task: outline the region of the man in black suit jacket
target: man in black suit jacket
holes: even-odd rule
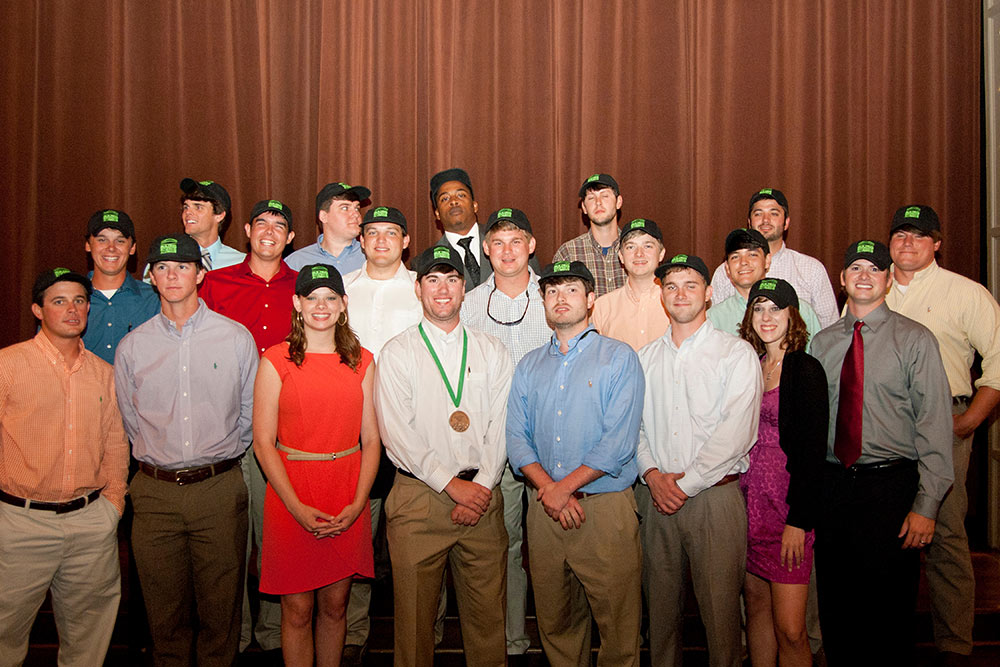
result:
[[[436,244],[450,246],[462,256],[465,266],[465,289],[469,291],[485,280],[493,271],[488,259],[483,253],[482,242],[485,231],[477,220],[478,205],[475,200],[470,178],[465,170],[458,168],[451,168],[435,174],[430,180],[430,196],[436,220],[440,221],[444,233]]]

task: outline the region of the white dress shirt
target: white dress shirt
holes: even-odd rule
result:
[[[471,236],[473,240],[470,244],[470,249],[476,253],[476,261],[481,264],[480,259],[481,255],[487,264],[489,260],[483,254],[481,248],[480,227],[478,223],[473,225],[467,234],[459,234],[445,230],[444,236],[451,245],[458,253],[464,262],[465,250],[457,241]]]
[[[728,474],[744,472],[748,468],[747,454],[756,441],[763,384],[760,362],[752,346],[741,338],[719,331],[707,320],[696,332],[683,341],[679,349],[672,341],[670,327],[665,335],[642,348],[639,355],[646,381],[643,415],[638,444],[639,475],[654,467],[662,472],[685,473],[676,483],[690,497],[712,486]]]
[[[505,432],[507,401],[513,370],[509,355],[501,342],[488,334],[460,325],[447,334],[424,318],[423,329],[439,358],[453,390],[457,393],[459,373],[466,373],[459,407],[455,408],[437,366],[416,325],[385,343],[377,369],[374,397],[382,441],[389,457],[396,466],[411,473],[439,493],[460,471],[479,468],[473,481],[489,489],[498,484],[506,459]],[[448,419],[457,408],[469,415],[470,425],[465,432],[453,431]],[[468,353],[465,368],[460,368],[463,344],[463,332],[468,332]]]
[[[361,268],[344,276],[345,291],[348,297],[348,312],[351,328],[356,332],[363,347],[369,350],[377,362],[382,348],[387,341],[409,327],[419,323],[422,317],[422,306],[415,294],[414,285],[417,273],[408,270],[401,262],[393,278],[385,280],[375,280],[368,275],[366,261]]]
[[[496,289],[495,274],[491,274],[486,281],[466,294],[461,311],[461,322],[472,328],[491,334],[504,343],[515,366],[530,351],[548,343],[552,335],[552,330],[548,325],[536,274],[529,268],[530,276],[528,285],[525,291],[512,298],[500,290]],[[514,322],[523,315],[523,319],[516,324],[501,324],[501,322]]]
[[[826,269],[822,263],[815,258],[793,250],[783,243],[781,249],[771,255],[771,264],[766,277],[780,278],[785,280],[793,286],[800,300],[808,302],[815,312],[823,328],[828,327],[840,317],[837,307],[836,298]],[[712,300],[714,304],[719,304],[737,292],[725,272],[724,263],[716,269],[712,279],[713,296]]]

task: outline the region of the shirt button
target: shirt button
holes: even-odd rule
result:
[[[107,349],[111,349],[112,345],[111,347],[111,344],[109,344],[105,347],[107,347]]]
[[[114,325],[110,322],[108,322],[107,326],[110,327],[111,327]]]
[[[560,385],[560,390],[563,390],[564,389],[564,385]]]
[[[568,362],[566,361],[565,360],[563,365],[566,366],[568,365]]]
[[[262,347],[261,349],[260,347],[261,353],[265,352],[265,348]]]
[[[558,410],[557,413],[558,416],[561,416],[562,415],[562,411],[560,410]]]
[[[561,437],[557,436],[556,439],[557,442],[560,442],[561,441]]]
[[[184,421],[188,421],[190,417],[186,416],[184,417]]]
[[[185,397],[187,397],[187,392],[183,392],[182,396]]]
[[[266,304],[265,302],[264,307],[265,308],[269,308],[269,304]]]
[[[262,328],[262,329],[267,330],[268,327],[265,324]]]
[[[182,370],[182,371],[186,371],[187,370],[185,365],[184,367],[183,365]]]
[[[561,468],[562,467],[561,462],[557,462],[556,466],[557,468]]]
[[[188,441],[186,441],[185,444],[185,446],[190,446],[190,442]]]

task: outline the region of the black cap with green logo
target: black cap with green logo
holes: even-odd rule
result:
[[[655,272],[655,276],[662,280],[668,270],[674,267],[684,267],[692,269],[701,274],[707,284],[710,284],[711,280],[708,268],[704,261],[699,256],[684,254],[678,254],[656,268]]]
[[[151,244],[147,258],[147,263],[151,266],[158,261],[195,262],[200,269],[202,265],[202,250],[194,238],[186,234],[175,234],[157,237]]]
[[[123,211],[112,209],[96,211],[90,218],[88,222],[87,233],[87,237],[95,236],[104,229],[114,229],[120,232],[125,237],[135,240],[135,232],[133,223],[128,214]]]
[[[58,282],[67,281],[77,282],[84,287],[89,298],[93,291],[91,281],[85,276],[63,267],[58,267],[41,272],[37,277],[33,285],[32,292],[32,299],[34,303],[40,304],[44,293],[51,286]]]
[[[791,284],[780,278],[764,278],[754,283],[750,290],[748,298],[748,309],[752,306],[757,297],[763,297],[773,302],[780,310],[790,306],[799,307],[799,302],[797,294]]]
[[[399,209],[382,205],[378,205],[368,210],[365,214],[362,221],[361,226],[372,223],[385,222],[396,224],[402,229],[404,235],[407,235],[407,222],[405,217]]]
[[[273,212],[285,218],[289,231],[292,227],[292,213],[290,208],[279,200],[272,199],[262,200],[256,203],[253,208],[250,215],[251,224],[257,217],[266,212]]]
[[[602,173],[598,173],[590,176],[585,180],[580,189],[578,194],[581,199],[585,198],[587,190],[596,189],[611,188],[617,195],[621,195],[617,181],[611,175]]]
[[[846,268],[859,259],[864,259],[870,261],[880,270],[885,270],[890,266],[891,260],[889,251],[886,245],[874,240],[862,240],[851,244],[846,251],[843,268]]]
[[[488,232],[493,226],[502,222],[507,222],[513,224],[520,229],[532,234],[532,229],[529,220],[524,212],[515,208],[502,208],[491,213],[488,219],[485,232]]]
[[[295,294],[301,296],[307,296],[316,289],[322,287],[327,287],[343,297],[345,290],[342,277],[336,268],[327,264],[318,263],[303,266],[298,273],[295,286]]]
[[[895,233],[900,227],[910,226],[926,234],[935,231],[940,231],[940,221],[934,209],[929,206],[919,205],[910,205],[899,208],[894,214],[891,225],[890,234]]]
[[[438,245],[427,249],[418,257],[415,263],[417,270],[417,276],[418,280],[430,273],[437,267],[446,266],[454,269],[464,279],[464,271],[465,269],[463,261],[456,250],[448,246],[442,245]]]
[[[184,178],[180,183],[180,189],[186,194],[200,199],[217,203],[228,213],[231,209],[231,200],[229,195],[225,188],[220,184],[210,180],[197,181],[191,178]]]
[[[663,238],[662,233],[655,221],[643,218],[639,218],[631,221],[622,227],[619,237],[619,244],[623,243],[628,235],[644,233],[662,242]]]

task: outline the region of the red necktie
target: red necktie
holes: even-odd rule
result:
[[[861,455],[862,417],[862,409],[864,397],[864,344],[861,331],[864,321],[855,321],[852,341],[846,353],[841,372],[839,400],[836,424],[834,451],[845,467],[853,465]]]

